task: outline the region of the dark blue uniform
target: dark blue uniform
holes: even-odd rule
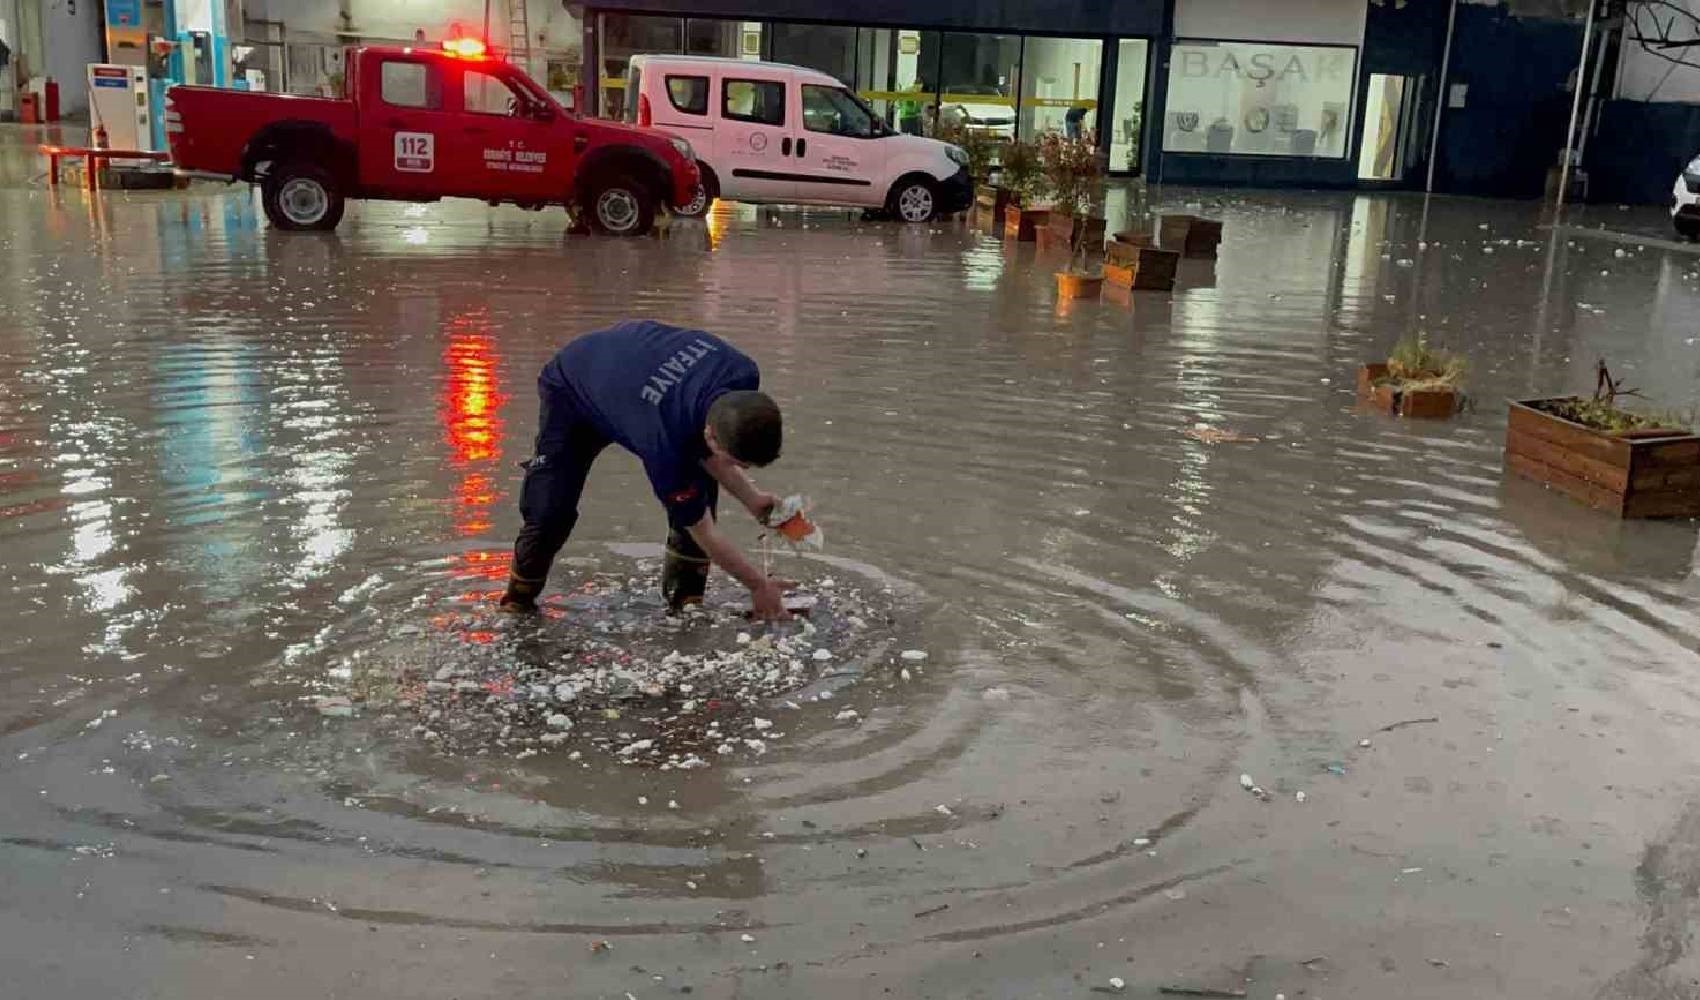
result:
[[[520,503],[524,526],[515,545],[514,580],[541,588],[554,558],[576,525],[580,497],[592,462],[609,443],[618,443],[639,457],[677,539],[716,507],[717,485],[701,464],[710,455],[702,434],[711,404],[727,391],[759,389],[760,374],[755,362],[721,339],[704,332],[673,327],[651,321],[632,321],[582,336],[565,346],[546,364],[538,381],[541,409],[534,455],[528,463]]]

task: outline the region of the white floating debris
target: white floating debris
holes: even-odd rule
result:
[[[1241,774],[1239,778],[1240,784],[1242,788],[1248,791],[1256,787],[1256,783],[1252,777],[1248,774]]]
[[[654,739],[644,739],[632,743],[626,746],[619,751],[619,756],[627,756],[651,749],[654,745]]]
[[[1132,842],[1133,846],[1139,848],[1144,848],[1151,844],[1151,839],[1146,837],[1137,837]]]
[[[1118,991],[1125,989],[1126,983],[1124,979],[1120,977],[1110,977],[1108,981],[1110,987]]]
[[[846,709],[836,714],[835,721],[853,721],[859,718],[859,713],[853,709]]]
[[[1401,874],[1414,874],[1421,873],[1425,870],[1421,867],[1409,867],[1401,869]]]
[[[903,650],[900,655],[902,660],[910,662],[921,662],[927,660],[929,655],[926,651],[915,649]]]
[[[938,804],[935,808],[936,812],[943,816],[950,817],[955,815],[953,811],[945,804]]]
[[[1358,746],[1361,748],[1370,748],[1372,745],[1372,741],[1368,738],[1360,739]]]
[[[1305,803],[1307,800],[1307,793],[1301,790],[1295,792],[1295,801],[1301,804]]]
[[[736,643],[739,645],[747,645],[751,643],[753,638],[751,634],[746,632],[739,632],[736,637]]]
[[[561,713],[556,713],[549,716],[546,721],[549,728],[556,730],[568,730],[572,728],[573,722],[569,716]]]
[[[641,806],[645,806],[648,804],[649,800],[647,796],[639,796],[637,799],[637,803]]]
[[[1011,700],[1011,694],[1009,690],[1002,687],[995,686],[985,690],[982,694],[982,698],[987,701],[1002,702]]]
[[[754,943],[757,939],[752,935],[747,933],[741,934],[740,940],[745,943]]]
[[[752,727],[759,731],[764,731],[770,729],[773,725],[773,721],[763,718],[757,717],[752,720]]]
[[[825,648],[817,648],[813,654],[813,659],[819,662],[823,662],[832,659],[832,655],[831,651]]]

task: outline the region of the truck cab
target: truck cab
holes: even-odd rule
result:
[[[338,224],[346,198],[424,201],[461,196],[537,209],[558,203],[578,208],[595,229],[618,236],[647,232],[659,208],[689,203],[699,182],[690,144],[653,130],[578,118],[567,111],[520,69],[465,42],[443,48],[363,46],[347,52],[345,96],[334,100],[184,87],[169,90],[165,122],[178,169],[259,183],[267,216],[281,229],[329,229]]]

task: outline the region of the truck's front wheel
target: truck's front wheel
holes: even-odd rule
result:
[[[656,201],[654,195],[633,179],[612,179],[598,182],[591,190],[587,206],[590,223],[601,234],[619,236],[640,236],[649,232],[653,225],[656,211]]]
[[[345,210],[345,198],[335,177],[328,171],[314,164],[294,162],[273,165],[262,182],[262,200],[266,214],[276,228],[284,230],[331,230],[337,226]]]

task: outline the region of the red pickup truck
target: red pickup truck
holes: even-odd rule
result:
[[[346,198],[429,201],[445,197],[466,197],[536,209],[554,203],[573,208],[599,232],[637,236],[650,230],[659,206],[685,206],[693,200],[701,178],[689,143],[655,130],[580,118],[567,112],[518,68],[471,45],[441,48],[356,46],[345,52],[345,98],[330,99],[174,85],[166,95],[165,126],[175,167],[182,172],[259,183],[266,215],[280,230],[333,229],[342,218]]]

